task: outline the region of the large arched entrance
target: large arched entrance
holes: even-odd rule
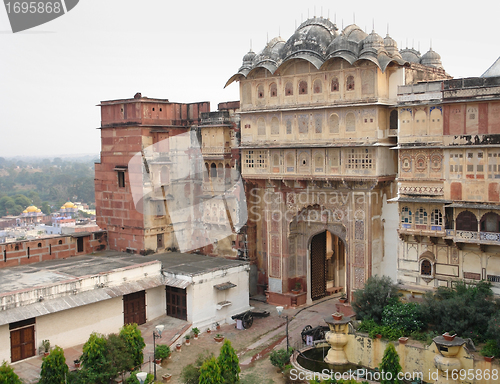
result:
[[[310,275],[311,299],[314,300],[324,297],[330,292],[342,291],[346,292],[346,257],[345,244],[341,238],[327,230],[314,235],[311,239],[309,252],[310,256]]]

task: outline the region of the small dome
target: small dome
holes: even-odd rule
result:
[[[430,48],[428,52],[423,55],[420,60],[420,63],[423,65],[430,66],[443,69],[443,68],[440,55],[436,52],[431,49],[433,48]]]
[[[250,49],[248,53],[243,57],[243,63],[251,63],[255,57],[256,56],[255,52],[254,52]]]
[[[419,63],[420,61],[420,52],[419,52],[412,48],[407,48],[402,50],[401,49],[400,53],[403,59],[404,60],[411,63]]]
[[[373,30],[370,35],[367,36],[363,41],[363,48],[373,48],[377,49],[383,47],[384,45],[384,39]]]
[[[37,211],[37,207],[33,206],[30,206],[26,208],[26,212],[28,213],[32,213]]]

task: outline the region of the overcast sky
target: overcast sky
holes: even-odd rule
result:
[[[262,51],[267,40],[279,35],[287,41],[301,21],[314,16],[330,17],[340,29],[354,22],[370,34],[374,23],[376,33],[384,37],[388,30],[400,48],[415,46],[423,54],[431,47],[441,55],[446,72],[455,77],[479,77],[500,55],[498,39],[498,3],[491,1],[476,1],[465,4],[454,1],[343,1],[242,1],[80,0],[79,4],[64,16],[30,30],[12,34],[5,7],[0,9],[0,157],[23,155],[52,156],[56,155],[98,153],[100,149],[100,112],[96,104],[103,100],[131,98],[137,91],[150,98],[163,98],[178,102],[210,101],[213,111],[221,101],[239,100],[238,82],[223,89],[226,82],[240,67],[242,58],[252,45],[254,52]]]

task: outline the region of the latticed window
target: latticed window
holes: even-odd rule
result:
[[[422,207],[421,207],[416,211],[415,218],[415,223],[421,225],[427,225],[428,221],[428,215],[426,210]]]
[[[254,168],[254,151],[247,151],[245,155],[245,167],[248,168]]]
[[[430,261],[425,259],[421,261],[421,275],[430,276],[432,276],[432,265]]]
[[[401,215],[401,221],[402,223],[411,224],[412,222],[412,213],[409,207],[407,206],[406,206],[402,208]]]
[[[348,169],[373,169],[373,154],[371,149],[365,148],[363,149],[352,149],[348,151],[347,166]]]
[[[442,224],[443,219],[442,217],[442,213],[440,209],[435,209],[432,211],[431,224],[434,225],[441,226]]]

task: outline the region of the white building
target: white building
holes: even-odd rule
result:
[[[139,256],[116,252],[106,252],[97,257],[88,255],[10,268],[0,269],[0,343],[0,361],[14,362],[36,355],[40,350],[42,340],[48,339],[52,344],[65,348],[84,343],[93,331],[106,334],[118,331],[126,322],[142,324],[165,314],[186,320],[194,326],[200,327],[231,321],[231,316],[249,309],[248,286],[248,266],[247,262],[212,258],[205,256],[175,253],[149,256]]]

